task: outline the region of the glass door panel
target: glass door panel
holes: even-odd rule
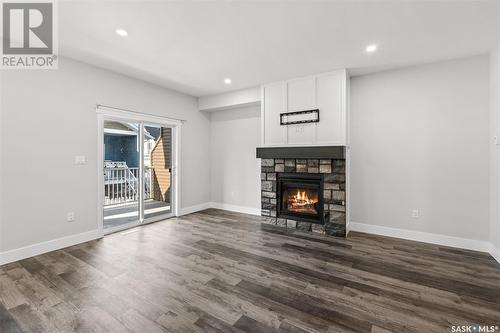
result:
[[[103,168],[104,174],[104,218],[103,225],[105,231],[138,224],[140,220],[139,208],[140,192],[140,150],[139,141],[140,124],[112,120],[108,120],[104,122],[104,164]]]
[[[143,137],[144,147],[143,151],[144,169],[144,219],[147,223],[152,220],[158,220],[169,216],[172,211],[172,128],[149,124],[145,124]]]

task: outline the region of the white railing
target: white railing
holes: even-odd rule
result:
[[[104,174],[105,198],[104,206],[116,205],[138,201],[139,197],[139,168],[121,167],[104,167]],[[151,199],[151,168],[145,168],[144,187],[144,199]]]

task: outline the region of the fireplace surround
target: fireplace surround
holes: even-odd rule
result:
[[[261,215],[266,218],[264,222],[277,225],[285,228],[343,237],[346,235],[346,180],[345,147],[302,147],[298,148],[290,147],[261,147],[257,148],[257,157],[261,159]],[[322,193],[318,193],[318,202],[322,201],[322,213],[323,221],[306,219],[312,216],[300,216],[289,214],[289,210],[283,210],[282,193],[282,180],[292,176],[313,179],[322,178]],[[311,203],[307,203],[307,199],[317,200],[309,197],[313,194],[306,192],[308,199],[301,195],[304,190],[294,194],[311,207]]]

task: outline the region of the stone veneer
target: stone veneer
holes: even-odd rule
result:
[[[289,228],[296,228],[301,230],[345,237],[346,232],[345,177],[345,160],[339,159],[261,159],[261,215],[267,217],[266,222]],[[291,220],[292,219],[276,219],[277,209],[277,174],[282,172],[291,173],[297,173],[324,174],[324,212],[330,212],[330,218],[324,225]]]

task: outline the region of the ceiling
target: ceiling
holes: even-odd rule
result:
[[[355,74],[467,56],[488,52],[497,42],[498,1],[474,1],[377,1],[216,1],[101,1],[59,1],[59,48],[60,54],[196,96],[213,94],[255,86],[265,83],[342,68],[352,69]],[[365,52],[365,47],[372,43],[378,44],[378,50],[370,55]],[[120,37],[114,32],[118,27],[128,31],[128,37]],[[225,85],[223,81],[226,76],[232,79],[232,85]]]

